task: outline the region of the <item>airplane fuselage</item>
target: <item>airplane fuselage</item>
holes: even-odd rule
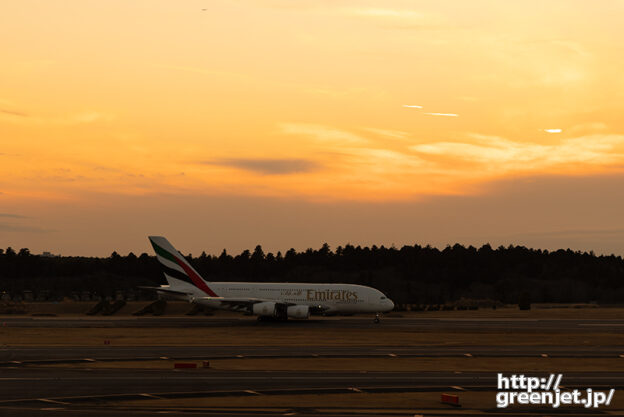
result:
[[[219,297],[230,298],[245,298],[269,300],[281,302],[292,305],[306,305],[312,308],[317,308],[327,313],[342,313],[346,314],[386,312],[392,310],[395,305],[382,292],[374,288],[360,285],[350,284],[287,283],[220,282],[210,282],[210,287]],[[181,289],[188,285],[186,290],[192,294],[192,298],[201,304],[217,308],[221,308],[218,300],[203,299],[209,296],[200,289],[180,281],[173,283],[175,288]]]
[[[359,285],[347,284],[284,283],[259,283],[237,282],[233,283],[221,282],[215,282],[211,283],[218,294],[222,293],[224,297],[252,297],[262,299],[278,300],[288,304],[305,305],[312,307],[322,307],[328,312],[353,313],[382,312],[391,310],[394,306],[392,302],[385,297],[383,293],[373,288]]]

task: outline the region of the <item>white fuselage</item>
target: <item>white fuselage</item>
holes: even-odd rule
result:
[[[209,282],[210,288],[220,297],[231,299],[258,299],[285,303],[293,305],[303,305],[321,309],[326,312],[336,314],[374,313],[390,311],[394,308],[394,303],[390,300],[380,291],[371,287],[351,284],[288,283],[262,283],[240,282]],[[186,287],[187,291],[192,291],[192,296],[198,300],[209,296],[199,289],[183,282],[170,282],[172,288]],[[215,298],[214,308],[219,308],[217,303]],[[207,299],[202,304],[210,305]]]

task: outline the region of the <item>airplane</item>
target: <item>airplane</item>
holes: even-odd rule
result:
[[[375,313],[375,322],[379,323],[379,313],[391,311],[394,307],[394,303],[380,291],[372,287],[350,284],[294,283],[213,282],[205,281],[185,258],[164,236],[148,236],[149,240],[161,265],[168,284],[157,287],[141,287],[156,290],[159,295],[169,299],[182,300],[214,309],[231,310],[258,316],[258,320],[269,319],[308,319],[311,314],[335,315],[340,314],[349,315],[354,314]]]

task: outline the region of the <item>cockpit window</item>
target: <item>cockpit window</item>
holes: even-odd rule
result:
[[[386,298],[387,297],[383,296],[379,299],[383,300],[386,299]]]

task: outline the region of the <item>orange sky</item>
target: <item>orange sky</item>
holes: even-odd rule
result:
[[[611,233],[624,225],[617,216],[606,217],[590,207],[560,224],[515,206],[517,214],[455,233],[446,229],[449,218],[427,219],[428,234],[418,235],[423,227],[405,228],[405,221],[418,225],[426,216],[381,223],[398,207],[413,207],[407,213],[435,206],[444,212],[450,199],[456,207],[475,199],[503,202],[515,181],[579,181],[603,192],[593,199],[611,198],[624,165],[624,90],[623,1],[392,1],[126,1],[19,1],[8,1],[0,18],[0,36],[4,40],[0,63],[0,245],[76,254],[107,254],[114,250],[147,251],[145,234],[172,233],[195,251],[227,247],[236,250],[261,242],[275,249],[365,242],[377,244],[483,242],[519,243],[592,249],[601,241],[561,239],[545,243],[517,233]],[[275,205],[298,204],[292,210],[309,213],[304,221],[329,227],[324,235],[287,227],[277,233],[275,228],[294,220],[288,211],[271,228],[237,227],[230,208],[244,201],[248,211],[237,214],[244,217],[275,213]],[[140,201],[171,209],[146,216],[141,227],[127,227],[127,218],[141,216]],[[340,232],[339,224],[375,208],[377,215],[361,218],[353,227],[363,233]],[[528,190],[524,202],[539,205],[554,194]],[[351,213],[351,217],[331,219],[311,207],[326,207],[330,212]],[[549,205],[557,213],[570,209],[562,195]],[[201,217],[216,205],[226,207],[217,219]],[[234,225],[210,235],[213,223]],[[91,243],[91,235],[108,232],[107,239]],[[605,252],[624,250],[615,244],[599,248]],[[528,226],[517,228],[519,215]]]

